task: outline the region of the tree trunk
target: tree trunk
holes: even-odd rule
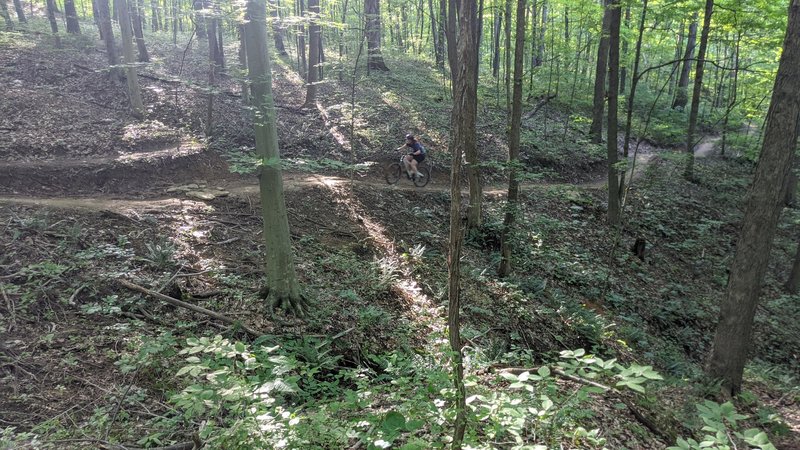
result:
[[[245,25],[240,23],[238,26],[240,44],[238,54],[239,66],[243,73],[246,73],[247,69],[246,43],[245,34]],[[243,104],[246,106],[251,106],[249,87],[247,81],[243,79],[241,83],[241,92]]]
[[[628,73],[628,62],[629,44],[627,38],[622,38],[621,43],[622,48],[621,55],[621,59],[622,59],[620,71],[620,84],[619,93],[623,95],[625,94],[626,86],[626,81]],[[624,22],[626,29],[630,29],[631,10],[630,3],[626,6]]]
[[[144,111],[138,79],[133,46],[133,35],[131,25],[131,21],[128,12],[127,0],[115,0],[115,8],[118,14],[119,21],[121,32],[121,38],[123,46],[123,61],[125,68],[128,90],[132,113],[135,118],[140,119],[144,118]]]
[[[279,55],[284,56],[288,55],[287,51],[286,51],[283,39],[282,27],[277,7],[275,5],[273,0],[269,0],[269,6],[270,14],[272,18],[272,25],[275,48]]]
[[[796,295],[800,289],[800,244],[798,244],[790,275],[785,285],[785,289],[789,294]]]
[[[467,214],[467,228],[476,229],[481,225],[482,215],[482,189],[478,165],[477,140],[475,129],[477,113],[477,85],[478,55],[477,38],[477,5],[473,4],[475,0],[460,0],[459,8],[463,8],[467,2],[468,11],[474,12],[476,16],[465,19],[464,12],[459,9],[459,34],[457,38],[455,34],[456,8],[455,0],[451,0],[448,15],[448,49],[455,49],[452,53],[448,53],[454,57],[449,58],[451,72],[451,76],[461,76],[461,72],[466,71],[473,79],[460,88],[469,90],[467,94],[455,92],[459,87],[454,78],[453,92],[454,100],[463,112],[459,119],[470,122],[469,126],[461,124],[469,133],[461,135],[464,141],[456,143],[464,153],[467,164],[466,169],[469,182],[470,193]],[[471,43],[465,50],[461,48],[466,39]],[[469,104],[458,104],[458,97],[464,101],[469,100]],[[453,127],[459,126],[453,122]],[[468,26],[463,23],[467,20]]]
[[[739,65],[740,51],[741,33],[737,32],[736,44],[734,50],[734,58],[733,79],[731,85],[728,106],[724,120],[722,133],[720,154],[724,157],[726,148],[728,131],[728,126],[730,113],[736,105],[738,93],[738,83]]]
[[[477,87],[475,73],[477,66],[477,6],[475,0],[461,0],[458,8],[459,22],[457,43],[454,42],[455,26],[448,26],[448,47],[455,46],[458,54],[453,54],[451,69],[454,78],[451,147],[451,186],[450,237],[448,261],[448,320],[449,340],[454,356],[454,382],[456,394],[456,413],[452,449],[460,449],[464,438],[466,423],[466,392],[463,379],[464,369],[460,331],[460,262],[463,233],[461,227],[461,206],[460,173],[462,150],[466,153],[469,162],[469,150],[476,151]],[[454,7],[449,11],[448,24],[454,24],[455,19]]]
[[[623,156],[628,159],[632,125],[632,116],[634,105],[634,101],[636,90],[638,86],[639,76],[639,68],[642,44],[647,11],[648,0],[643,0],[641,19],[639,24],[638,35],[636,45],[630,93],[627,98],[628,104],[626,114],[625,134],[623,148]],[[622,182],[621,187],[624,182],[624,177]]]
[[[108,59],[112,77],[113,78],[121,79],[121,73],[118,67],[115,67],[119,65],[119,58],[115,41],[112,25],[108,0],[96,0],[99,17],[99,25],[103,36]]]
[[[203,39],[207,38],[206,23],[205,15],[202,11],[206,8],[205,0],[193,0],[192,4],[193,12],[192,18],[195,26],[196,34],[198,39]],[[177,15],[173,15],[173,22],[174,32],[176,32],[178,24],[178,19]],[[179,0],[172,0],[177,4],[179,4]]]
[[[315,107],[317,82],[319,81],[319,68],[321,32],[319,22],[320,7],[319,0],[308,0],[309,22],[309,66],[308,68],[306,97],[304,107]]]
[[[537,62],[537,29],[536,25],[538,22],[538,6],[535,0],[533,0],[530,17],[531,23],[531,52],[530,59],[531,57],[529,76],[529,97],[533,91],[535,67],[538,67]]]
[[[214,12],[215,16],[215,26],[217,34],[217,53],[216,51],[217,60],[216,62],[220,69],[224,71],[226,67],[225,61],[224,48],[224,44],[223,37],[224,39],[222,12],[220,8],[219,3],[216,3]]]
[[[14,30],[14,23],[11,18],[7,4],[7,0],[0,0],[0,16],[2,16],[4,20],[5,24],[7,30]]]
[[[673,109],[680,108],[685,108],[688,101],[688,90],[689,76],[692,65],[692,60],[695,48],[698,23],[697,22],[697,15],[696,12],[690,26],[683,60],[683,64],[680,75],[675,99],[672,106]]]
[[[66,27],[67,33],[72,34],[80,34],[80,26],[75,5],[74,0],[64,0],[64,10],[66,23]]]
[[[150,4],[151,10],[151,31],[156,32],[160,31],[161,27],[161,16],[159,12],[158,1],[156,0],[151,0]]]
[[[606,4],[603,15],[601,36],[599,40],[598,53],[595,76],[592,116],[592,121],[589,133],[591,142],[597,144],[602,143],[602,134],[606,87],[606,77],[608,65],[609,43],[610,11],[609,0],[606,0]]]
[[[521,126],[523,67],[525,40],[525,13],[526,9],[525,0],[517,0],[516,29],[514,60],[514,75],[511,126],[509,134],[509,185],[507,201],[507,205],[501,237],[501,259],[497,275],[502,278],[510,275],[512,268],[512,250],[511,235],[513,223],[518,212],[519,183],[517,177],[519,161]]]
[[[61,41],[58,30],[58,24],[55,15],[56,6],[55,4],[55,0],[46,0],[46,11],[51,30],[54,36],[54,43],[57,48],[61,48]]]
[[[437,68],[443,68],[444,64],[444,49],[440,39],[439,29],[443,26],[440,24],[441,17],[437,17],[433,4],[433,0],[428,0],[429,12],[431,19],[431,30],[432,34],[435,60]]]
[[[303,22],[300,22],[298,26],[299,27],[298,34],[298,69],[301,78],[306,79],[308,68],[307,60],[306,58],[307,54],[305,38],[306,32]],[[301,18],[304,14],[304,0],[298,0],[298,14]]]
[[[800,0],[792,0],[789,10],[788,26],[768,113],[764,139],[753,182],[747,199],[741,232],[731,267],[727,289],[720,308],[720,316],[708,370],[711,377],[722,380],[722,385],[725,393],[734,395],[740,392],[744,367],[748,357],[755,313],[761,288],[768,265],[769,255],[783,204],[784,184],[791,168],[793,156],[797,145],[800,114],[800,21]]]
[[[212,71],[215,77],[221,72],[222,66],[220,63],[219,46],[218,40],[217,25],[218,20],[216,16],[217,15],[212,12],[205,14],[206,25],[205,28],[209,52],[209,60]]]
[[[704,21],[696,66],[696,70],[689,119],[687,135],[687,153],[688,159],[684,173],[684,177],[689,180],[693,179],[695,133],[698,115],[705,64],[705,57],[710,29],[712,13],[713,13],[714,0],[706,0]]]
[[[27,21],[21,1],[22,0],[13,0],[13,2],[16,14],[19,22],[22,23],[27,23]]]
[[[368,54],[368,69],[373,70],[388,71],[388,68],[385,64],[381,52],[381,28],[380,7],[379,0],[365,0],[366,31]]]
[[[138,62],[149,62],[149,55],[147,51],[143,34],[142,20],[140,14],[141,12],[136,0],[129,0],[128,4],[132,22],[134,35],[138,52]]]
[[[506,122],[507,128],[510,124],[511,116],[511,32],[511,28],[512,0],[505,0],[505,10],[504,17],[506,18],[507,22],[505,29],[504,62],[504,85],[506,96]]]
[[[288,216],[284,198],[276,124],[276,113],[272,91],[271,71],[267,45],[266,0],[248,0],[246,5],[245,36],[249,79],[253,98],[253,105],[256,111],[253,117],[255,132],[256,151],[262,161],[259,178],[264,237],[266,246],[266,275],[269,291],[268,295],[271,307],[283,307],[301,315],[305,312],[306,304],[301,295],[294,264],[288,220]]]
[[[675,63],[673,64],[673,68],[670,73],[670,76],[668,88],[668,95],[672,98],[673,93],[675,85],[674,81],[675,75],[680,64],[680,57],[682,52],[683,42],[684,36],[685,26],[682,22],[676,45],[674,57]]]
[[[178,31],[183,29],[182,22],[178,17],[181,13],[179,0],[171,0],[172,22],[172,37],[173,45],[177,46],[177,37]],[[192,23],[192,31],[196,34],[198,39],[204,38],[205,36],[201,37],[198,33],[202,30],[204,33],[205,27],[204,23],[193,20]],[[190,19],[193,16],[189,15]],[[196,16],[198,19],[200,16]]]
[[[541,13],[541,25],[539,29],[539,36],[537,50],[537,67],[542,65],[544,61],[544,57],[546,49],[546,42],[545,40],[547,27],[548,17],[548,5],[546,0],[542,2]]]
[[[218,36],[216,31],[217,23],[216,13],[205,13],[208,48],[208,81],[209,89],[207,93],[207,104],[205,130],[205,134],[208,139],[213,136],[213,123],[214,89],[218,75],[222,71],[218,61],[219,57],[218,55],[219,47],[217,39]]]
[[[455,79],[458,67],[457,46],[457,21],[456,2],[461,0],[441,0],[442,7],[444,11],[445,2],[447,2],[446,21],[445,34],[446,38],[448,62],[452,87],[455,89]]]
[[[495,11],[493,31],[492,71],[492,76],[497,79],[499,76],[500,48],[500,36],[502,24],[502,15],[499,11]]]
[[[619,44],[621,13],[619,0],[611,0],[608,5],[610,13],[609,28],[609,62],[608,102],[607,146],[608,162],[608,223],[613,226],[620,226],[621,218],[618,171],[615,166],[618,160],[618,103],[620,43]]]

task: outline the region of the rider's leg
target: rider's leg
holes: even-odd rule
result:
[[[411,155],[406,155],[404,158],[404,168],[408,177],[410,178],[413,175],[414,171],[412,168],[412,164],[416,162]]]
[[[412,157],[411,162],[410,160],[411,170],[412,176],[416,176],[419,175],[417,168],[417,166],[418,162]]]

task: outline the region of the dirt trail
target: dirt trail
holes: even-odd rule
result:
[[[63,209],[79,209],[97,211],[107,210],[120,212],[165,209],[183,206],[196,206],[204,203],[199,200],[190,199],[178,193],[167,193],[162,190],[150,190],[135,198],[118,194],[112,195],[102,193],[73,196],[40,196],[12,195],[0,196],[0,204],[14,204],[49,207]],[[449,193],[450,187],[447,179],[434,177],[428,185],[421,189],[402,179],[396,184],[390,186],[377,174],[357,174],[352,178],[341,176],[288,172],[284,172],[284,189],[288,192],[297,191],[314,187],[324,187],[345,186],[351,183],[383,190],[412,191],[422,193]],[[234,181],[214,180],[210,183],[219,186],[234,196],[243,197],[257,196],[259,192],[257,181]],[[555,186],[574,187],[586,189],[603,189],[607,181],[604,176],[595,180],[578,184],[550,182],[532,182],[522,186],[523,189],[547,186]],[[626,179],[630,180],[630,170],[635,170],[634,178],[638,178],[657,157],[657,152],[638,152],[635,164],[631,164]],[[144,160],[151,156],[164,157],[167,150],[160,149],[155,151],[121,156],[107,159],[117,162],[126,162]],[[718,137],[705,137],[697,147],[695,157],[702,158],[712,156]],[[483,194],[490,196],[503,195],[508,191],[505,184],[484,185]],[[104,161],[87,159],[68,163],[73,167],[80,166],[81,162],[94,167]],[[26,165],[33,167],[47,162],[6,163],[2,166],[9,168],[13,165]],[[198,151],[196,147],[185,145],[182,149],[190,154]],[[469,191],[464,189],[465,195]]]
[[[715,155],[715,150],[716,144],[720,139],[720,137],[714,136],[705,136],[700,142],[695,149],[694,154],[695,158],[703,158]]]

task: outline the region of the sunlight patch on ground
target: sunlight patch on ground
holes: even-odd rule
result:
[[[352,145],[349,139],[339,129],[337,125],[333,124],[325,107],[318,101],[315,104],[328,130],[342,149],[352,152]]]
[[[435,305],[429,297],[425,294],[417,281],[412,276],[413,270],[396,246],[385,227],[375,219],[364,212],[368,210],[353,194],[343,182],[325,184],[334,195],[334,201],[344,210],[354,223],[360,224],[377,250],[384,256],[377,261],[384,273],[397,272],[400,276],[391,286],[407,301],[416,321],[426,325],[432,332],[443,333],[444,329],[443,320],[438,320],[442,314],[442,307]]]

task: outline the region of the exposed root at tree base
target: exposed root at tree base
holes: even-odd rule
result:
[[[282,309],[288,312],[292,313],[298,317],[305,317],[309,310],[309,302],[307,298],[301,294],[297,296],[287,295],[279,295],[274,293],[267,285],[260,290],[260,296],[267,301],[271,313],[276,309]]]

